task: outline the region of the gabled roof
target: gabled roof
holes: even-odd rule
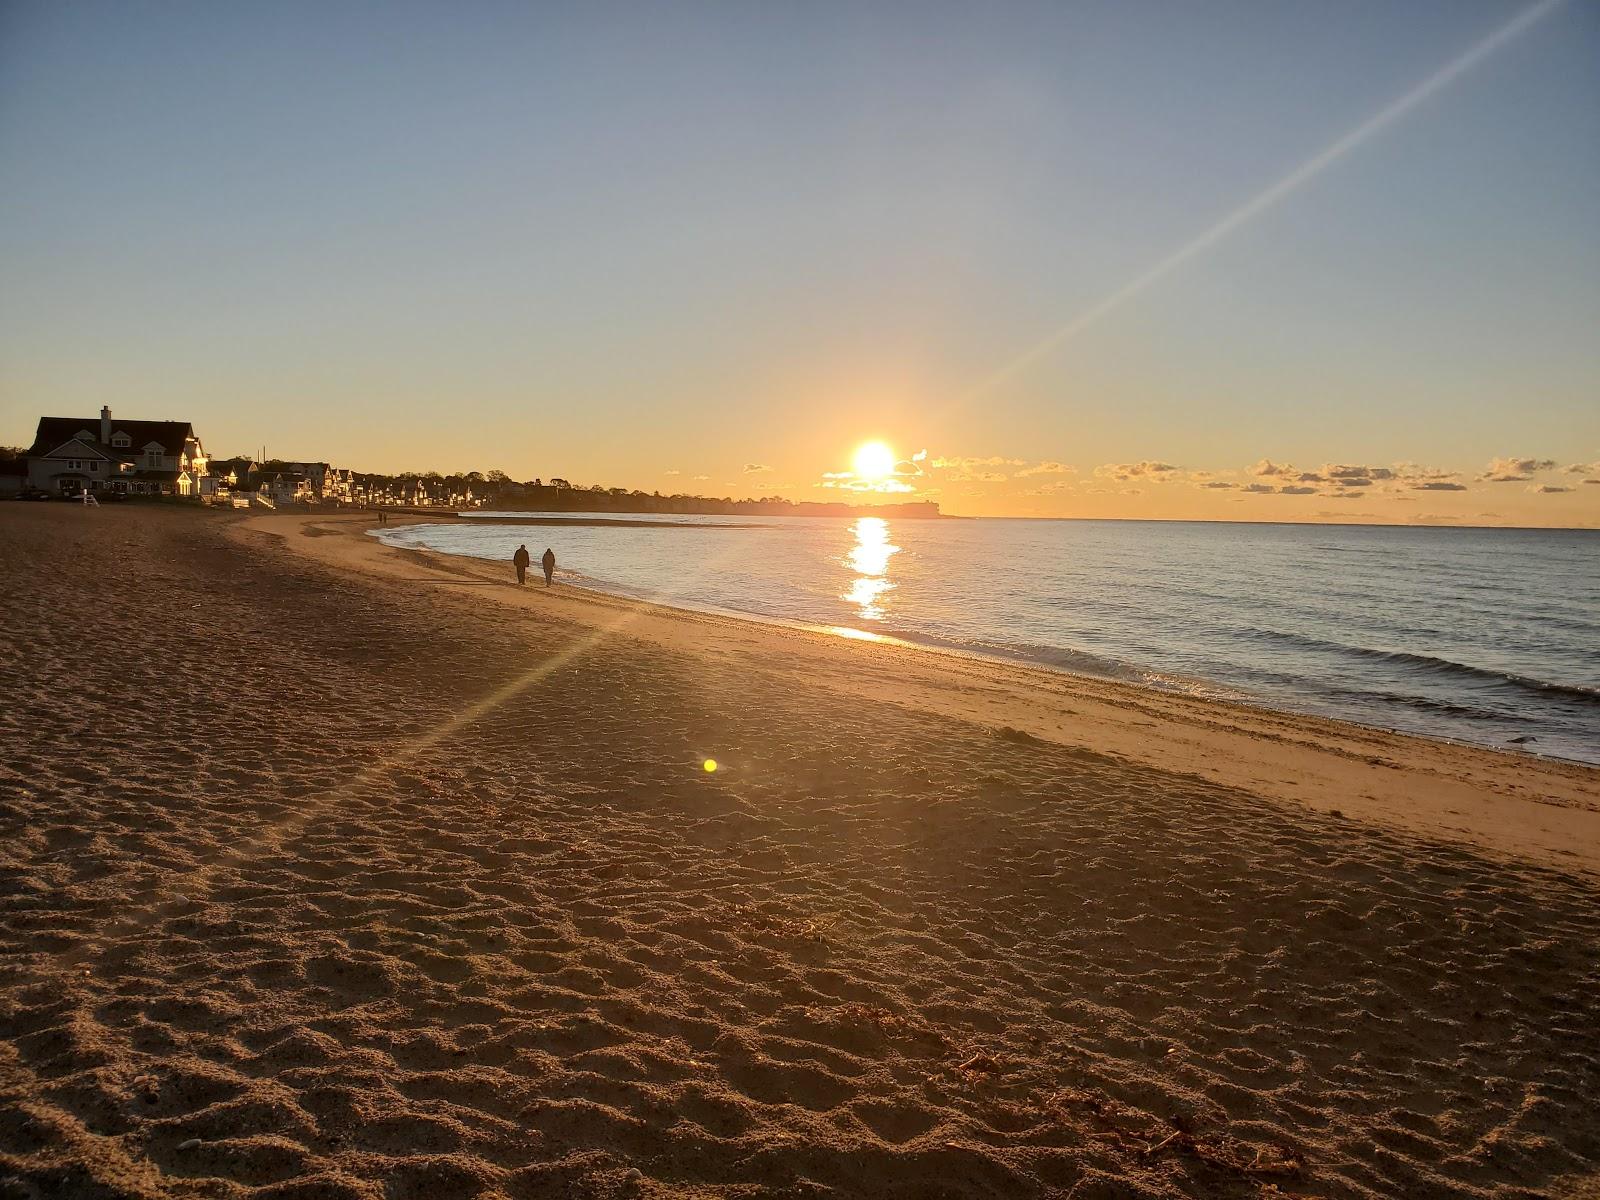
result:
[[[34,458],[66,451],[66,457],[96,457],[108,460],[113,456],[107,447],[99,446],[94,438],[86,439],[80,435],[76,435],[42,451],[30,452]]]
[[[160,444],[169,456],[181,455],[186,440],[194,437],[191,423],[175,421],[134,421],[111,418],[112,437],[119,432],[128,434],[134,447],[142,447],[152,442]],[[28,452],[30,456],[43,456],[88,430],[98,443],[100,418],[41,417],[34,442]]]

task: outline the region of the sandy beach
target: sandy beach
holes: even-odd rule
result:
[[[0,505],[0,1197],[448,1198],[453,1197],[1596,1197],[1600,1176],[1600,770],[926,651],[655,607],[565,588],[516,588],[506,568],[379,546],[368,514],[248,517],[180,507]]]

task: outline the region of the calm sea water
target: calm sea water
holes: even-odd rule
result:
[[[663,517],[671,529],[590,526],[420,525],[380,531],[385,543],[503,561],[524,541],[536,560],[548,544],[558,553],[562,577],[585,586],[672,604],[873,633],[1098,675],[1504,748],[1521,736],[1528,751],[1600,764],[1600,532],[1069,521],[758,518],[731,528],[727,518]]]

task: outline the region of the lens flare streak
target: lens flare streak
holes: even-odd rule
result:
[[[1198,235],[1123,286],[1115,290],[989,376],[961,398],[966,403],[989,392],[1040,361],[1192,259],[1215,246],[1283,200],[1377,134],[1462,76],[1560,7],[1566,0],[1542,0],[1516,17]]]

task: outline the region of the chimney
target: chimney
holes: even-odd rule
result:
[[[108,406],[103,406],[100,415],[100,441],[104,444],[109,444],[111,439],[111,411]]]

